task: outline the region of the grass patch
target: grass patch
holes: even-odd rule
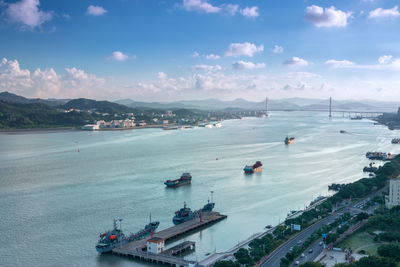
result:
[[[368,255],[372,255],[375,256],[379,255],[377,253],[377,248],[383,245],[381,244],[376,244],[369,246],[363,249]]]
[[[337,245],[341,248],[344,249],[351,249],[354,251],[359,248],[366,246],[370,244],[374,244],[375,243],[373,239],[368,233],[364,232],[360,232],[352,235],[346,238],[341,242]],[[369,249],[373,247],[366,247],[364,250],[369,254],[370,252],[374,254],[371,255],[376,255],[376,251],[377,247],[373,248],[375,249]],[[379,246],[379,244],[376,245]]]

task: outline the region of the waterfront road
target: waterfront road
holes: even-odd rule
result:
[[[363,212],[363,210],[355,208],[349,205],[342,210],[332,214],[325,218],[312,225],[304,230],[300,232],[295,236],[283,244],[272,253],[261,265],[263,267],[279,267],[281,258],[285,257],[291,248],[306,240],[313,232],[323,226],[323,225],[332,223],[344,213],[347,212],[353,215]],[[369,198],[377,195],[381,195],[383,191],[387,190],[387,185],[385,187],[379,190],[357,202],[355,206],[365,201]],[[314,260],[318,254],[314,253],[309,254],[307,249],[303,254],[307,255],[308,261]],[[312,248],[318,250],[323,250],[314,246],[319,243],[313,243]]]
[[[279,267],[281,258],[285,257],[292,247],[297,246],[300,242],[304,242],[312,233],[324,225],[329,224],[335,221],[339,217],[344,213],[335,213],[317,222],[304,230],[300,232],[282,245],[273,252],[270,256],[261,266],[264,267]],[[308,254],[308,251],[304,252]]]
[[[297,260],[298,261],[300,265],[308,261],[314,261],[322,252],[324,248],[322,244],[322,238],[320,238],[308,247],[306,251],[304,251],[303,256],[299,256],[294,262],[291,266],[299,266],[295,264]],[[310,248],[312,252],[310,254]]]

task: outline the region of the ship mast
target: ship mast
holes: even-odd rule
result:
[[[329,118],[332,118],[332,97],[330,97],[329,104]]]
[[[268,116],[268,97],[266,97],[266,108],[265,115]]]

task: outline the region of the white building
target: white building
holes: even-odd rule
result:
[[[390,180],[389,190],[389,194],[386,198],[386,207],[390,209],[392,207],[400,205],[400,176],[396,177],[398,178],[394,178]]]
[[[147,240],[147,251],[153,253],[157,254],[162,252],[164,251],[165,239],[157,237],[150,238],[152,239]]]

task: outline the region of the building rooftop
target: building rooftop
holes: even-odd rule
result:
[[[166,239],[158,237],[154,237],[146,241],[148,242],[157,243],[161,242],[165,240]]]

